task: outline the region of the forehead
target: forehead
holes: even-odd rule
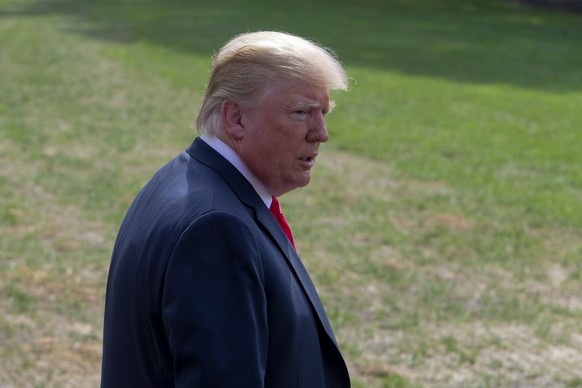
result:
[[[329,107],[329,93],[326,87],[300,83],[298,84],[289,84],[275,85],[269,94],[267,99],[283,107],[320,107],[325,109]]]

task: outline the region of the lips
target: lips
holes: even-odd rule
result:
[[[302,157],[298,158],[299,161],[309,168],[310,168],[314,165],[315,157],[318,155],[312,155],[314,156],[310,156]]]

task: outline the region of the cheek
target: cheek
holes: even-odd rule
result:
[[[269,138],[261,140],[263,144],[263,149],[266,149],[270,156],[274,158],[275,160],[280,159],[287,159],[297,148],[297,139],[293,136],[293,132],[287,130],[283,128],[270,134]]]

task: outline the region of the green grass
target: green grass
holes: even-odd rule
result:
[[[283,30],[310,37],[334,49],[346,65],[352,80],[351,91],[334,95],[339,105],[329,117],[330,142],[323,147],[310,187],[287,194],[282,200],[304,260],[320,292],[350,368],[355,387],[480,386],[580,386],[582,354],[582,152],[581,16],[527,8],[507,1],[416,0],[291,2],[226,0],[222,1],[150,0],[126,1],[0,0],[0,359],[0,386],[98,386],[104,289],[110,254],[119,223],[137,191],[161,165],[186,147],[194,136],[193,122],[208,73],[212,52],[234,34],[259,29]]]

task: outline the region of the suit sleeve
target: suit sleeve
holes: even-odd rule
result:
[[[175,387],[204,387],[208,386],[231,387],[263,387],[266,363],[268,327],[264,279],[256,240],[248,226],[238,217],[227,212],[215,211],[202,216],[191,223],[179,239],[167,267],[163,295],[163,320],[167,338],[174,360]]]

